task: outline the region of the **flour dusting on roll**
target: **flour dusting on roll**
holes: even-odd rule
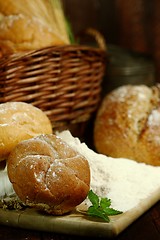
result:
[[[45,211],[51,214],[60,215],[71,211],[85,199],[88,193],[90,186],[90,170],[88,162],[83,156],[73,149],[59,137],[52,134],[41,135],[31,139],[20,142],[11,153],[7,161],[8,173],[9,178],[17,195],[25,204]]]
[[[9,0],[0,0],[0,50],[3,55],[22,52],[30,51],[47,47],[52,46],[56,46],[69,44],[69,39],[66,27],[65,16],[64,17],[63,7],[60,1],[51,0],[15,0],[17,1]]]
[[[105,97],[98,111],[95,122],[94,131],[94,143],[97,151],[106,155],[117,158],[127,158],[135,160],[139,162],[144,162],[148,164],[153,165],[160,166],[160,103],[160,90],[159,86],[148,87],[144,85],[133,86],[131,85],[126,85],[118,88],[114,90]]]

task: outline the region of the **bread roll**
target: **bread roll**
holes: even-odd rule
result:
[[[9,54],[19,52],[34,50],[39,49],[45,47],[56,45],[61,45],[68,44],[69,40],[67,35],[67,31],[62,31],[63,27],[58,26],[58,22],[56,20],[58,17],[54,15],[51,2],[47,0],[15,0],[17,1],[9,0],[0,0],[0,47],[2,54]],[[55,9],[59,14],[59,18],[62,18],[60,14],[60,9]]]
[[[30,104],[25,103],[21,102],[6,102],[8,103],[4,103],[0,104],[0,161],[5,160],[6,160],[8,156],[11,151],[20,141],[31,138],[44,133],[48,134],[52,133],[52,127],[50,121],[44,112]]]
[[[154,86],[150,88],[146,86],[142,85],[138,86],[133,86],[127,85],[118,88],[114,90],[105,97],[100,107],[96,117],[94,129],[94,142],[96,149],[99,153],[102,153],[115,158],[127,158],[131,159],[148,164],[159,166],[160,164],[160,95],[160,91],[159,86]]]
[[[0,24],[0,47],[2,54],[2,55],[15,53],[17,52],[21,52],[39,49],[48,46],[57,45],[61,45],[65,43],[59,39],[56,35],[54,37],[52,32],[48,30],[45,26],[41,25],[41,23],[37,20],[33,18],[32,22],[25,16],[21,14],[18,14],[20,15],[9,17],[5,17],[3,20],[3,24],[4,25]],[[21,34],[18,33],[20,32]]]
[[[90,182],[90,169],[87,160],[70,147],[59,137],[51,134],[52,135],[43,135],[27,140],[20,142],[11,153],[7,161],[8,175],[10,180],[13,184],[13,188],[20,199],[26,204],[33,207],[44,210],[50,214],[61,215],[70,211],[84,200],[88,194]]]

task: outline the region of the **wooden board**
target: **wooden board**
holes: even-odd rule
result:
[[[28,209],[16,211],[17,210],[8,210],[0,209],[0,224],[22,228],[36,230],[53,232],[57,233],[77,235],[82,236],[86,236],[103,237],[112,238],[116,236],[123,231],[139,217],[153,205],[160,200],[160,188],[155,191],[152,195],[140,202],[140,204],[131,210],[117,216],[111,217],[111,222],[109,223],[102,222],[101,220],[91,217],[89,217],[79,211],[83,206],[78,207],[76,211],[70,214],[63,216],[58,217],[56,216],[49,216],[41,213],[33,209]]]

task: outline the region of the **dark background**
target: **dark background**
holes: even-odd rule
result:
[[[140,53],[149,55],[153,61],[156,69],[156,81],[160,83],[160,16],[159,12],[160,8],[160,0],[93,0],[63,0],[64,7],[66,15],[69,19],[72,25],[73,30],[74,34],[77,34],[85,28],[92,27],[96,29],[102,33],[106,41],[107,45],[113,44]]]

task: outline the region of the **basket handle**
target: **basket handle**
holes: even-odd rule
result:
[[[105,40],[102,34],[97,30],[93,28],[87,28],[80,32],[76,38],[77,39],[79,40],[77,41],[82,40],[83,43],[83,41],[85,36],[89,36],[94,37],[94,40],[95,38],[97,45],[98,43],[98,46],[101,50],[106,52],[107,50],[107,48]]]
[[[104,50],[102,51],[107,51],[107,47],[106,42],[103,36],[100,32],[93,28],[89,28],[85,30],[85,32],[86,34],[91,36],[94,37],[100,49]]]

